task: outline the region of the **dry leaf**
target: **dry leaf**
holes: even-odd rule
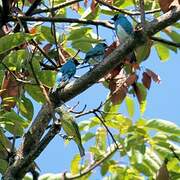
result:
[[[155,73],[149,69],[146,69],[146,74],[147,72],[148,76],[152,78],[154,82],[155,81],[156,83],[160,83],[161,81],[161,80],[160,76]]]
[[[109,83],[109,87],[111,92],[110,94],[111,96],[111,100],[113,104],[116,104],[123,101],[126,96],[126,95],[128,91],[128,87],[134,83],[137,79],[137,77],[134,73],[127,77],[126,76],[124,70],[121,70],[119,74],[112,79]]]
[[[143,76],[142,81],[143,85],[148,89],[150,89],[151,83],[151,77],[145,72],[143,72]]]
[[[158,0],[159,4],[161,9],[164,13],[170,10],[172,7],[180,5],[180,0]]]
[[[137,98],[140,105],[142,103],[143,99],[141,92],[139,88],[136,84],[135,82],[133,85],[132,85]]]

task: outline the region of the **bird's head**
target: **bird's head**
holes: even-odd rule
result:
[[[117,14],[110,19],[115,21],[122,18],[124,18],[126,17],[122,14]]]

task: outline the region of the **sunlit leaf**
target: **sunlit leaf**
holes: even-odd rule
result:
[[[129,116],[132,118],[134,114],[134,110],[135,106],[134,108],[134,102],[132,98],[130,96],[126,96],[125,100],[127,109],[128,111]]]
[[[180,135],[180,129],[177,125],[172,122],[166,120],[158,119],[151,119],[147,121],[146,126],[147,127],[151,129],[154,129],[168,133],[179,135]]]
[[[169,50],[165,45],[161,43],[158,43],[155,45],[156,51],[161,61],[163,61],[163,62],[168,60],[169,58]]]
[[[75,155],[71,162],[71,174],[75,174],[79,173],[79,165],[81,158],[79,154],[77,155]]]

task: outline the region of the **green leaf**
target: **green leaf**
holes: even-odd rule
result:
[[[30,96],[36,101],[39,103],[44,104],[46,101],[44,96],[39,86],[37,86],[27,85],[29,84],[25,85],[25,89]]]
[[[84,36],[76,40],[73,40],[72,43],[72,47],[78,50],[79,49],[81,49],[81,51],[86,52],[91,48],[92,48],[92,44],[94,43],[98,43],[102,41],[100,40],[95,39],[90,36]]]
[[[3,60],[5,64],[10,68],[8,69],[15,71],[19,71],[23,68],[24,64],[24,62],[28,59],[29,53],[26,49],[20,49],[22,50],[14,51],[10,52]]]
[[[137,87],[138,87],[139,93],[135,94],[137,95],[140,107],[141,116],[142,115],[143,115],[146,109],[146,105],[147,103],[146,99],[147,95],[147,91],[143,84],[140,83],[136,83]]]
[[[169,32],[165,31],[168,36],[172,39],[172,41],[179,43],[180,43],[180,34],[175,31],[170,31],[172,32],[167,31]]]
[[[130,117],[132,118],[134,114],[134,103],[133,99],[129,96],[126,96],[125,101],[127,110]]]
[[[68,37],[67,36],[67,40],[74,40],[79,39],[86,35],[87,34],[91,31],[92,31],[92,28],[87,27],[81,28],[77,27],[79,28],[73,29],[71,30]]]
[[[55,174],[49,173],[45,173],[47,174],[42,175],[37,179],[40,180],[59,180],[64,178],[64,173]]]
[[[173,24],[173,26],[179,29],[180,29],[180,23],[178,22],[177,22]]]
[[[80,173],[79,172],[79,164],[81,160],[81,158],[79,154],[77,154],[77,156],[76,154],[71,162],[71,173],[72,175]]]
[[[145,44],[135,49],[136,58],[138,63],[140,63],[145,60],[149,57],[151,51],[152,41],[149,39]]]
[[[24,131],[24,127],[25,128],[28,126],[28,122],[26,121],[16,113],[12,110],[11,111],[11,112],[4,113],[2,117],[2,118],[4,121],[5,129],[6,129],[11,133],[17,136],[22,136]]]
[[[36,29],[38,29],[40,33],[40,37],[44,40],[46,40],[51,43],[53,43],[51,44],[55,43],[55,40],[52,34],[52,31],[50,27],[46,26],[40,26]],[[57,40],[59,37],[59,33],[56,32]]]
[[[175,124],[172,122],[166,120],[158,119],[152,119],[148,120],[145,126],[151,129],[155,129],[161,131],[172,134],[180,135],[180,127],[179,127]]]
[[[18,46],[19,46],[24,43],[31,40],[34,36],[34,35],[29,34],[22,32],[17,32],[19,33],[9,34],[0,38],[0,54],[7,52],[7,51],[12,49]]]
[[[42,83],[48,87],[53,87],[55,82],[56,74],[55,72],[50,70],[45,70],[47,71],[40,71],[38,74],[39,79]]]
[[[8,167],[8,162],[2,159],[0,159],[0,173],[3,174],[4,174],[6,170]]]
[[[95,137],[95,134],[90,132],[85,133],[83,136],[82,134],[81,140],[82,138],[82,143],[86,142],[90,140],[94,137]]]
[[[144,159],[143,163],[149,167],[152,171],[153,173],[154,171],[154,175],[160,167],[150,156],[146,153],[144,157]]]
[[[161,43],[158,43],[155,45],[156,51],[161,61],[164,62],[169,59],[169,50],[165,45]]]
[[[153,173],[149,167],[145,164],[143,163],[137,164],[139,163],[136,163],[132,165],[139,171],[139,172],[144,174],[144,175],[149,177],[153,175]]]
[[[32,120],[34,113],[34,108],[32,103],[30,99],[29,99],[23,95],[21,98],[20,102],[18,103],[19,109],[21,114],[30,121]]]
[[[24,175],[26,176],[22,179],[25,180],[33,180],[32,176],[30,175]]]
[[[96,132],[96,145],[99,149],[100,150],[105,151],[106,149],[106,139],[107,133],[105,129],[100,127],[99,127]]]

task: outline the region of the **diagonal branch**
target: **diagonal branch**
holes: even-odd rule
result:
[[[63,101],[66,102],[84,91],[97,82],[101,78],[111,70],[121,63],[125,56],[130,53],[133,49],[138,47],[146,42],[148,38],[160,31],[166,27],[174,23],[180,19],[180,7],[172,10],[151,22],[146,25],[146,29],[144,34],[140,33],[140,32],[129,38],[120,46],[116,49],[108,56],[96,67],[78,79],[67,85],[64,89],[56,91],[56,92],[50,95],[51,101],[54,108]],[[26,168],[25,166],[20,166],[24,160],[24,157],[29,155],[36,147],[39,143],[52,117],[51,111],[46,103],[42,107],[34,121],[24,137],[24,139],[16,155],[16,160],[7,170],[4,177],[7,179],[11,176],[11,180],[15,180],[17,176],[21,178],[24,176]],[[33,156],[29,162],[30,164],[37,156]]]

